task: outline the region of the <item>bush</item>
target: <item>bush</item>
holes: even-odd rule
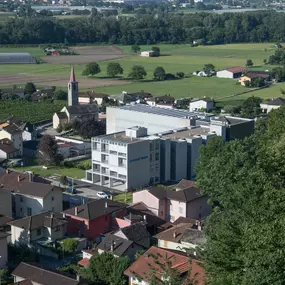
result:
[[[173,80],[177,79],[175,75],[170,73],[167,73],[165,76],[165,80]]]
[[[69,253],[74,253],[76,250],[79,243],[79,241],[71,238],[68,238],[66,239],[61,243],[61,247],[62,251]]]
[[[178,72],[177,71],[176,76],[181,79],[185,77],[185,76],[184,72]]]

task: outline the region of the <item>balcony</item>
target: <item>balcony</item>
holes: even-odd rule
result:
[[[126,154],[124,153],[119,152],[118,155],[119,156],[126,157]]]
[[[122,175],[120,174],[119,173],[118,178],[126,180],[126,175]]]
[[[113,171],[110,171],[110,176],[115,177],[119,176],[118,175],[117,172]]]

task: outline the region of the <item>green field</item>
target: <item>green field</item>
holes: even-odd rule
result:
[[[123,91],[135,92],[143,90],[157,95],[170,94],[176,98],[187,97],[200,97],[207,96],[217,98],[240,92],[247,89],[236,84],[234,80],[227,79],[211,78],[204,78],[192,76],[193,71],[202,70],[204,64],[211,63],[215,65],[216,69],[222,69],[237,66],[244,66],[247,59],[252,59],[254,65],[253,69],[264,70],[270,70],[275,66],[263,65],[263,60],[266,59],[275,52],[274,44],[270,43],[263,43],[261,44],[238,44],[192,47],[186,44],[177,45],[163,44],[159,45],[162,56],[155,58],[143,58],[138,55],[131,53],[131,46],[120,46],[123,50],[132,56],[113,61],[119,62],[122,66],[124,70],[123,77],[127,77],[133,65],[143,65],[147,72],[147,75],[144,81],[131,83],[123,86],[112,86],[96,88],[97,92],[103,92],[109,94],[117,94]],[[23,73],[35,75],[50,76],[68,76],[70,69],[70,65],[64,64],[52,64],[20,65],[1,65],[0,74],[16,74]],[[169,73],[183,72],[190,77],[180,80],[157,82],[152,81],[154,68],[161,66]],[[280,87],[275,86],[264,90],[252,92],[245,95],[241,95],[239,99],[253,95],[265,98],[280,96]],[[44,55],[43,49],[37,48],[1,48],[0,52],[28,52],[35,56],[39,57]],[[107,65],[110,61],[103,61],[99,63],[102,71],[96,78],[105,78]],[[75,65],[76,75],[79,80],[80,87],[80,78],[84,78],[81,74],[85,65],[79,64]],[[153,46],[141,46],[141,50],[149,50]],[[226,99],[227,101],[236,100],[236,98],[231,97]]]

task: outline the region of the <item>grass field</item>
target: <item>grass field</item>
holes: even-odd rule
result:
[[[120,46],[129,56],[124,58],[111,60],[120,63],[124,70],[123,77],[126,78],[133,65],[143,65],[147,72],[146,80],[139,82],[135,82],[122,86],[115,86],[97,87],[94,80],[94,87],[99,92],[103,92],[109,94],[115,94],[124,91],[134,92],[143,90],[157,95],[170,94],[178,99],[185,96],[200,97],[207,96],[216,98],[233,94],[246,89],[238,85],[233,80],[214,78],[204,78],[192,76],[181,80],[158,82],[152,82],[154,68],[161,66],[169,73],[183,72],[187,75],[191,75],[195,71],[202,70],[204,64],[211,63],[215,65],[217,70],[237,66],[244,66],[247,59],[252,59],[255,66],[253,69],[264,70],[270,70],[274,66],[263,65],[263,60],[269,58],[276,50],[273,43],[263,43],[261,44],[236,44],[213,46],[206,46],[192,47],[186,44],[178,45],[163,44],[159,45],[162,56],[155,58],[143,58],[138,55],[132,54],[130,46]],[[0,72],[0,76],[6,74],[19,74],[23,73],[31,75],[46,76],[64,76],[68,77],[70,70],[70,64],[55,64],[21,65],[9,65],[1,66]],[[280,96],[279,87],[275,86],[261,91],[257,91],[243,95],[239,98],[246,98],[252,95],[267,98]],[[28,52],[35,56],[39,57],[44,55],[43,49],[37,48],[7,49],[0,49],[0,52]],[[95,78],[106,78],[106,72],[107,66],[110,60],[100,61],[101,73]],[[81,74],[86,64],[75,64],[76,75],[79,80],[80,87],[80,79],[84,78]],[[152,46],[143,45],[140,50],[149,50]],[[226,101],[236,100],[236,98],[229,97]],[[92,85],[92,79],[89,79]],[[82,84],[80,88],[84,88]]]

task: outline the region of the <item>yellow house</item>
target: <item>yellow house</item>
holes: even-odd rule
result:
[[[261,71],[251,71],[246,74],[240,77],[239,81],[242,86],[245,86],[247,81],[251,82],[253,79],[260,78],[268,79],[269,78],[269,74],[267,72]]]

